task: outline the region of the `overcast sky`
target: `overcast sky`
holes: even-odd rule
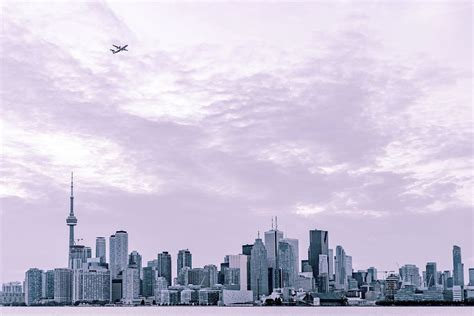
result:
[[[466,270],[474,265],[473,224],[472,4],[467,1],[424,2],[400,1],[324,1],[312,3],[116,3],[100,1],[73,3],[22,3],[7,1],[2,3],[1,64],[1,248],[0,282],[23,280],[26,269],[33,267],[44,269],[67,266],[69,182],[71,170],[75,175],[76,235],[85,245],[94,246],[96,236],[109,236],[120,228],[129,232],[129,251],[138,250],[146,263],[163,250],[171,251],[175,275],[177,250],[189,247],[195,266],[220,263],[224,255],[240,253],[242,244],[252,243],[258,234],[271,228],[271,216],[278,216],[279,227],[288,237],[300,239],[300,259],[306,259],[310,228],[328,230],[331,249],[341,244],[353,259],[354,270],[375,266],[380,270],[393,270],[406,263],[414,263],[424,270],[427,261],[437,261],[439,270],[452,270],[452,245],[460,245]],[[127,52],[111,55],[110,45],[129,45]]]

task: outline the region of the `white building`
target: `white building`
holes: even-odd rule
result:
[[[240,290],[247,290],[247,256],[245,255],[240,254],[238,255],[229,255],[229,268],[232,269],[239,269],[240,273],[239,276],[239,280]]]
[[[454,285],[452,289],[453,297],[453,301],[455,302],[459,302],[463,300],[463,291],[460,285]]]
[[[229,305],[242,304],[252,303],[253,301],[253,292],[250,290],[241,290],[237,291],[233,290],[223,290],[223,304],[227,306]]]

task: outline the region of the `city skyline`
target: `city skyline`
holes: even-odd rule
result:
[[[66,268],[70,230],[86,246],[73,249],[77,260],[95,250],[96,237],[104,236],[108,251],[110,235],[121,230],[128,231],[128,249],[137,250],[146,262],[166,250],[171,254],[174,277],[178,250],[190,249],[194,267],[221,263],[224,255],[241,253],[241,246],[252,242],[271,228],[271,217],[278,216],[278,227],[286,237],[299,240],[299,260],[307,259],[308,231],[316,229],[330,232],[329,247],[336,254],[337,244],[351,257],[353,269],[397,270],[397,265],[414,264],[423,271],[427,262],[436,262],[438,270],[453,270],[453,244],[461,247],[465,283],[469,267],[474,267],[473,197],[472,44],[472,3],[460,1],[441,3],[359,3],[352,5],[330,2],[279,4],[175,4],[143,3],[134,5],[104,1],[68,4],[20,3],[5,0],[2,5],[1,67],[2,113],[0,118],[2,151],[0,191],[0,283],[22,280],[27,268]],[[69,172],[74,171],[74,215],[68,228],[64,221],[69,212]],[[111,44],[128,45],[127,51],[111,55]],[[326,269],[324,254],[313,259]],[[285,247],[285,258],[293,256]],[[116,254],[124,261],[118,245]]]
[[[104,237],[99,236],[95,238],[95,248],[88,247],[83,238],[73,239],[73,245],[69,244],[67,265],[68,269],[75,269],[81,266],[86,259],[92,257],[93,252],[100,263],[108,262],[111,278],[115,279],[120,271],[125,271],[130,264],[136,264],[138,268],[138,275],[142,275],[140,271],[144,267],[156,266],[161,272],[162,261],[166,260],[167,270],[162,272],[169,286],[174,284],[173,280],[180,280],[180,270],[184,267],[195,268],[199,265],[192,265],[192,257],[200,250],[192,252],[187,248],[178,250],[173,258],[173,253],[166,250],[160,250],[154,258],[144,258],[137,249],[128,247],[129,233],[123,229],[111,234],[108,245]],[[314,229],[309,231],[309,245],[306,252],[307,256],[292,258],[297,262],[296,275],[302,268],[302,261],[306,261],[313,266],[313,275],[316,280],[319,274],[329,272],[330,260],[334,260],[335,269],[347,271],[346,260],[350,260],[349,269],[354,272],[370,269],[374,266],[354,268],[352,262],[352,256],[348,256],[342,245],[330,246],[329,242],[328,231]],[[278,261],[281,256],[281,245],[293,240],[298,252],[299,240],[291,238],[281,230],[278,229],[278,219],[271,217],[271,229],[264,233],[265,252],[268,259],[268,268],[274,268],[275,264],[281,266]],[[461,254],[461,248],[457,245],[453,245],[452,252],[452,270],[447,270],[452,272],[453,285],[461,285],[468,284],[470,279],[466,281],[464,275],[465,269],[468,273],[474,268],[464,267]],[[79,220],[74,215],[73,173],[71,172],[69,215],[66,219],[66,224],[69,228],[68,239],[70,243],[75,231],[71,229],[71,217],[74,217],[74,228]],[[426,275],[428,287],[438,284],[437,275],[438,271],[444,271],[445,267],[438,269],[436,261],[426,262]],[[336,288],[341,285],[347,289],[347,276],[343,273],[339,280],[336,271],[335,284]],[[271,272],[273,280],[269,282],[270,293],[274,286],[279,289],[283,280],[275,281],[277,276],[276,272]],[[386,278],[389,273],[403,273],[397,261],[398,270],[387,270],[379,269],[379,273],[384,273]],[[402,268],[413,267],[419,272],[419,266],[410,262],[404,262]],[[237,255],[230,255],[236,260],[240,261],[239,255],[244,254],[244,247],[250,245],[242,242],[242,251]],[[30,266],[30,269],[38,269],[42,270],[57,269],[62,270],[61,265],[55,268],[49,267],[45,269],[37,266]],[[325,256],[326,267],[321,272],[321,256]],[[218,265],[222,260],[218,262],[209,262],[203,265]],[[260,231],[258,231],[254,242],[260,241]],[[230,253],[221,256],[225,262],[228,258]],[[335,256],[329,260],[328,253],[335,253]],[[343,262],[338,264],[338,258],[342,258]],[[317,262],[313,262],[312,258],[318,258]],[[401,281],[405,280],[404,276],[400,275]],[[139,256],[139,261],[132,257]],[[275,250],[278,255],[275,260]],[[81,261],[76,263],[75,258]],[[12,280],[8,282],[15,282],[18,280]],[[105,255],[105,261],[101,258]],[[156,262],[151,265],[152,260]]]

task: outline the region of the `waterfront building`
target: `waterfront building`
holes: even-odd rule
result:
[[[6,283],[2,283],[2,290],[0,293],[0,305],[11,305],[9,304],[18,305],[23,304],[25,301],[25,294],[23,291],[23,287],[21,283],[22,282],[10,282]]]
[[[58,303],[68,304],[72,303],[73,277],[73,270],[65,268],[58,268],[54,270],[54,301]]]
[[[42,297],[42,273],[43,271],[36,268],[30,268],[25,274],[25,301],[26,305],[33,305],[39,303]]]

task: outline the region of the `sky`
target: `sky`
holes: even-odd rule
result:
[[[0,282],[23,280],[27,268],[49,269],[67,266],[69,191],[70,172],[74,172],[76,239],[94,249],[96,236],[109,236],[119,229],[129,232],[129,251],[137,250],[147,262],[163,251],[170,251],[175,269],[177,250],[187,248],[192,252],[194,267],[221,263],[225,255],[240,253],[242,244],[253,243],[258,233],[271,229],[271,216],[278,216],[278,227],[287,237],[299,239],[300,260],[307,258],[310,228],[328,230],[330,249],[340,244],[353,259],[353,269],[396,270],[405,263],[417,264],[422,272],[428,260],[438,262],[438,270],[452,270],[452,245],[460,245],[467,279],[467,267],[474,267],[473,199],[472,4],[467,1],[396,1],[240,2],[115,2],[107,1],[69,2],[32,2],[2,1],[1,46]],[[112,45],[128,45],[128,52],[110,53]]]

